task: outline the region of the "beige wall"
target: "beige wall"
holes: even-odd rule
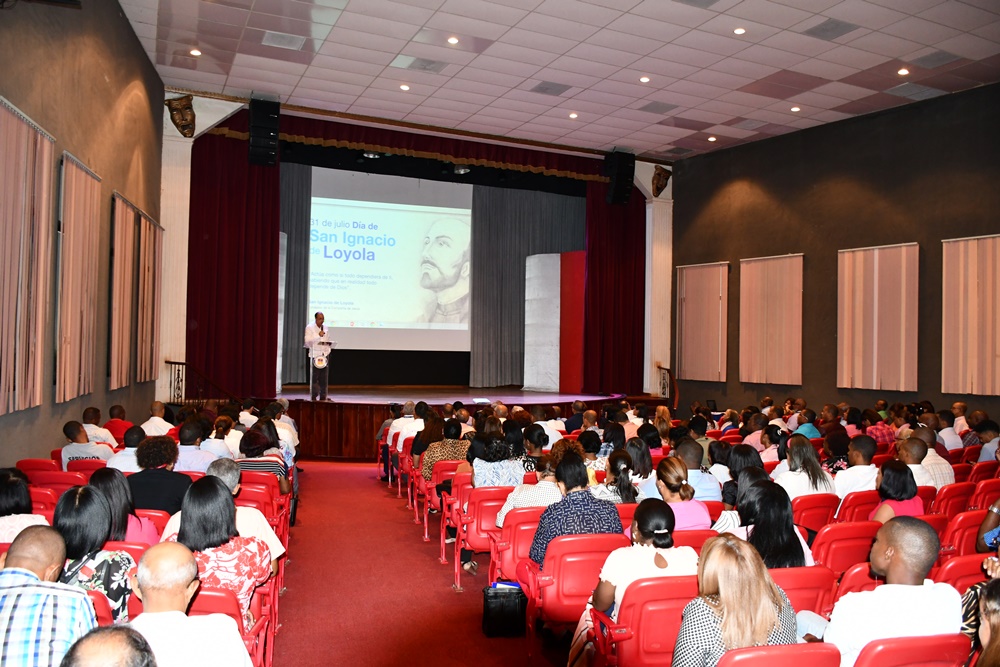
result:
[[[45,456],[51,448],[62,445],[61,424],[70,419],[79,419],[83,409],[91,404],[100,408],[106,420],[109,406],[120,402],[135,422],[144,422],[155,383],[135,385],[112,392],[107,391],[109,312],[108,295],[110,271],[111,193],[116,190],[158,220],[160,213],[160,161],[162,141],[163,86],[116,0],[86,0],[82,10],[22,2],[0,16],[0,94],[56,138],[56,152],[70,151],[102,178],[102,214],[94,233],[99,235],[99,253],[93,260],[99,267],[98,335],[95,356],[99,373],[94,393],[63,404],[54,405],[54,356],[45,361],[47,390],[41,407],[0,417],[0,466],[12,465],[18,458]],[[53,349],[52,315],[45,336],[45,349]],[[54,315],[55,291],[49,309]]]

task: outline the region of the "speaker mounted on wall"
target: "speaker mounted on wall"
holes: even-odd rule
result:
[[[610,180],[606,200],[608,204],[624,204],[628,203],[633,187],[635,168],[635,154],[616,150],[605,157],[603,168],[603,172]]]
[[[279,147],[280,102],[258,99],[251,99],[249,106],[249,162],[256,165],[273,166],[277,164]]]

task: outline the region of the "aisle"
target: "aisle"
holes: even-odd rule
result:
[[[282,627],[276,643],[274,667],[303,667],[341,665],[384,666],[395,665],[446,667],[468,666],[485,667],[527,664],[524,638],[488,639],[481,634],[482,589],[487,579],[488,556],[481,556],[478,576],[463,575],[465,592],[458,595],[451,590],[452,566],[438,563],[438,541],[422,542],[422,528],[412,523],[413,514],[396,495],[374,480],[374,464],[304,462],[301,480],[301,500],[289,550],[292,560],[286,571],[287,592],[281,603]],[[555,648],[536,658],[530,664],[540,667],[565,663],[565,651]],[[437,519],[432,517],[432,527],[437,528]]]

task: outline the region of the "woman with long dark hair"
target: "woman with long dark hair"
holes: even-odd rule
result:
[[[151,545],[158,543],[160,536],[153,522],[136,514],[130,488],[123,473],[114,468],[103,468],[93,472],[90,481],[90,485],[102,492],[109,502],[111,513],[111,528],[109,540],[141,543]]]
[[[651,497],[655,498],[658,494],[656,477],[649,448],[642,439],[635,437],[629,439],[626,443],[625,449],[631,457],[632,465],[631,482],[637,486],[644,497]]]
[[[745,493],[741,494],[737,509],[744,534],[734,533],[750,542],[760,554],[768,568],[800,567],[814,564],[811,552],[794,525],[791,503],[783,489],[772,481],[759,481],[749,485]]]
[[[608,423],[604,430],[602,435],[603,445],[599,456],[604,457],[609,456],[612,451],[625,448],[626,438],[624,427],[618,423]]]
[[[762,472],[764,467],[759,454],[755,448],[749,445],[740,444],[730,448],[728,464],[731,480],[722,485],[722,492],[723,502],[727,510],[735,507],[738,488],[737,482],[740,477],[740,473],[746,468],[759,468]]]
[[[9,543],[26,527],[34,525],[48,525],[48,521],[42,515],[33,513],[31,499],[28,484],[21,476],[20,471],[16,469],[2,469],[0,473],[0,542]]]
[[[784,488],[790,499],[805,495],[825,493],[835,493],[834,485],[832,476],[821,467],[816,452],[811,443],[793,436],[789,443],[788,455],[789,471],[778,476],[775,481],[780,487]]]
[[[627,451],[619,449],[613,452],[607,459],[606,476],[603,483],[589,487],[591,492],[596,498],[609,501],[618,504],[630,504],[639,501],[639,492],[631,481],[632,461],[631,457]]]
[[[537,463],[543,455],[543,449],[549,445],[549,437],[544,428],[538,424],[532,424],[524,429],[522,436],[523,438],[523,447],[525,451],[523,458],[523,465],[526,472],[531,472],[536,470]]]

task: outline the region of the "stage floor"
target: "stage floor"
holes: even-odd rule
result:
[[[487,402],[500,401],[509,406],[521,403],[528,405],[567,403],[575,400],[594,401],[610,399],[615,397],[591,394],[562,394],[554,392],[542,392],[528,391],[515,387],[475,388],[464,386],[337,386],[331,385],[328,391],[328,398],[337,403],[344,403],[368,405],[383,405],[394,402],[403,403],[409,400],[418,401],[422,400],[437,405],[459,400],[468,405],[472,404],[475,399],[487,399]],[[308,385],[284,385],[280,396],[290,401],[308,401],[310,397]]]

